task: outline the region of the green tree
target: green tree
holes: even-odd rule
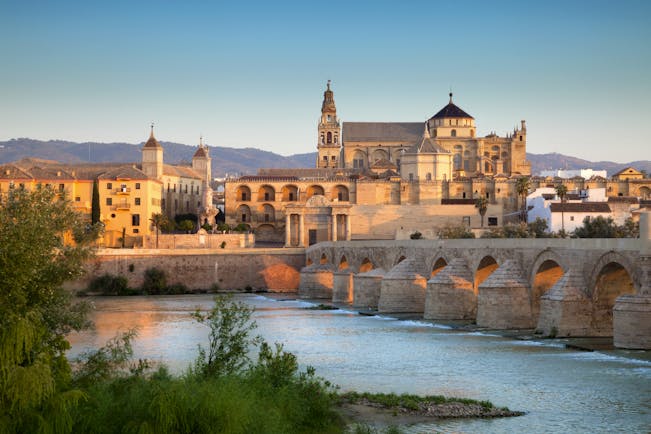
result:
[[[181,220],[177,225],[179,229],[180,230],[186,233],[190,233],[195,228],[195,224],[193,221],[189,220]]]
[[[603,216],[599,216],[592,218],[588,216],[584,218],[582,226],[577,228],[574,232],[574,236],[581,238],[615,238],[619,237],[618,228],[611,217],[604,218]]]
[[[254,309],[243,303],[234,301],[228,296],[215,296],[215,306],[207,313],[196,311],[193,315],[200,323],[208,325],[210,329],[208,350],[199,346],[199,355],[195,363],[196,372],[208,377],[226,375],[240,372],[251,364],[248,355],[249,347],[258,345],[261,341],[260,337],[250,335],[257,328],[257,324],[251,320]]]
[[[100,222],[100,203],[99,190],[98,181],[94,179],[93,184],[92,194],[91,211],[91,224],[95,225]]]
[[[484,223],[484,217],[487,211],[488,205],[488,199],[482,196],[483,197],[478,197],[475,202],[475,208],[477,208],[479,213],[481,217],[481,226],[483,229]]]
[[[438,235],[440,239],[465,239],[476,238],[473,232],[468,229],[465,225],[456,225],[458,226],[451,225],[447,225],[439,230]]]
[[[567,188],[568,187],[563,184],[559,184],[559,185],[555,187],[556,193],[561,203],[562,229],[561,232],[563,238],[565,237],[566,233],[565,234],[564,221],[564,205],[568,190]]]
[[[159,234],[161,229],[168,223],[168,219],[164,214],[160,213],[154,213],[150,219],[151,224],[155,228],[156,232],[156,249],[160,248],[159,247]]]
[[[528,230],[531,235],[536,238],[548,238],[551,236],[547,233],[548,225],[546,220],[539,217],[536,220],[528,224]]]
[[[516,182],[516,189],[517,193],[520,198],[521,202],[521,220],[526,222],[527,220],[526,198],[529,192],[531,186],[530,177],[519,177]]]
[[[75,213],[68,201],[58,197],[52,189],[37,189],[33,191],[16,189],[4,194],[0,211],[0,432],[70,432],[72,423],[71,410],[83,396],[82,392],[71,388],[70,367],[64,353],[70,347],[65,335],[74,330],[80,330],[86,326],[87,305],[73,303],[69,292],[62,288],[63,282],[81,276],[84,262],[92,253],[86,244],[96,236],[95,231],[90,231],[80,215]]]

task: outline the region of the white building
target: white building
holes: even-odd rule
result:
[[[545,177],[557,177],[561,178],[568,179],[576,177],[581,177],[585,179],[589,179],[594,176],[598,176],[603,178],[607,178],[607,170],[580,169],[576,170],[567,170],[559,169],[557,170],[548,170],[540,172],[540,176]]]
[[[546,220],[549,231],[557,232],[564,228],[566,232],[571,232],[583,225],[583,220],[587,217],[593,218],[600,216],[605,218],[612,217],[612,211],[607,201],[605,188],[589,189],[574,193],[568,193],[566,201],[562,204],[557,196],[554,188],[538,188],[527,197],[528,212],[527,217],[529,224],[539,218]]]

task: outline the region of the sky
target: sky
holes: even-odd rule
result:
[[[539,153],[557,152],[593,161],[606,160],[621,162],[651,159],[651,145],[648,129],[651,124],[651,1],[416,1],[220,1],[167,0],[149,1],[12,1],[0,0],[0,140],[22,137],[84,141],[139,143],[147,139],[152,121],[158,140],[197,145],[200,135],[209,146],[254,147],[286,155],[315,151],[320,108],[326,81],[330,79],[341,121],[424,121],[446,105],[452,89],[455,103],[475,118],[479,135],[508,133],[524,118],[528,129],[528,152]]]

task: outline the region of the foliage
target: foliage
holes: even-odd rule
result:
[[[91,280],[87,288],[88,292],[95,293],[100,293],[103,295],[129,295],[133,292],[128,287],[128,280],[123,276],[116,276],[106,273]]]
[[[154,295],[162,294],[166,293],[167,284],[166,283],[166,274],[164,270],[154,267],[145,270],[143,283],[141,289],[145,294]]]
[[[233,228],[232,229],[233,231],[238,232],[248,232],[249,228],[246,224],[242,223],[239,224]]]
[[[218,231],[227,232],[231,230],[230,226],[228,224],[224,223],[221,223],[217,225],[217,229]]]
[[[527,222],[527,217],[526,198],[529,192],[531,186],[531,182],[529,177],[519,177],[516,182],[516,190],[521,199],[521,221]]]
[[[183,214],[175,214],[174,219],[175,223],[179,224],[181,222],[185,220],[189,220],[193,222],[194,222],[198,221],[198,217],[196,214],[190,213],[187,213]]]
[[[156,232],[156,248],[159,249],[159,233],[165,226],[169,225],[169,221],[165,215],[161,213],[154,213],[150,219],[151,224],[155,228]]]
[[[100,207],[100,203],[99,188],[98,181],[95,179],[93,182],[91,209],[91,224],[96,224],[100,222],[100,214],[101,212]]]
[[[611,217],[604,218],[603,216],[599,216],[592,218],[588,216],[584,218],[582,226],[575,229],[572,236],[579,238],[632,238],[639,237],[639,223],[634,222],[631,218],[627,219],[624,224],[620,226],[616,225]]]
[[[422,236],[422,233],[418,231],[416,231],[410,235],[410,239],[416,240],[424,238]]]
[[[532,237],[529,231],[528,225],[522,222],[515,224],[506,224],[502,227],[493,228],[489,231],[482,234],[481,238],[528,238]]]
[[[0,218],[0,432],[40,432],[71,431],[71,409],[84,397],[81,391],[72,389],[69,363],[64,356],[69,344],[65,337],[72,330],[80,330],[88,325],[86,318],[88,304],[73,304],[70,293],[62,289],[63,282],[80,276],[83,272],[83,262],[93,253],[86,246],[96,235],[73,209],[66,199],[58,196],[52,189],[40,188],[30,191],[21,188],[10,190],[1,197]]]
[[[475,238],[474,233],[468,228],[464,225],[459,225],[455,226],[451,225],[447,225],[439,230],[438,235],[440,239],[466,239]]]
[[[528,224],[528,231],[532,237],[537,238],[548,238],[552,235],[546,231],[548,230],[548,225],[546,220],[539,217],[536,220]]]
[[[470,399],[449,397],[438,395],[419,396],[417,395],[405,394],[397,395],[393,393],[368,393],[348,392],[340,395],[340,399],[345,402],[356,403],[356,402],[365,401],[378,404],[386,408],[404,408],[410,410],[418,410],[421,404],[441,404],[450,403],[477,404],[487,409],[491,409],[495,406],[489,401],[479,401]]]
[[[194,221],[190,220],[183,220],[177,223],[177,225],[178,229],[186,233],[189,233],[194,230],[195,226],[195,225]]]
[[[195,371],[207,377],[234,374],[240,372],[249,365],[248,350],[250,346],[256,346],[260,341],[260,337],[252,337],[251,333],[257,328],[257,323],[250,321],[254,310],[242,302],[232,301],[231,297],[223,296],[215,296],[215,305],[211,311],[207,313],[196,311],[193,315],[196,320],[210,328],[209,341],[209,347],[207,352],[203,347],[199,346],[199,355],[195,363]]]
[[[481,226],[483,229],[484,223],[484,217],[487,211],[488,207],[488,199],[484,197],[480,197],[476,199],[475,204],[475,208],[477,208],[479,213],[481,217]]]
[[[213,226],[208,223],[204,223],[201,227],[203,229],[208,232],[212,231]]]

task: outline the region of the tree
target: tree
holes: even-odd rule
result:
[[[480,197],[476,199],[475,204],[475,208],[477,208],[479,213],[481,217],[481,226],[483,229],[484,223],[484,217],[487,211],[488,205],[488,199],[484,197]]]
[[[568,191],[567,187],[563,184],[559,184],[559,185],[555,187],[556,193],[559,198],[561,202],[561,206],[562,226],[562,231],[561,233],[563,238],[565,237],[564,220],[564,202],[567,195],[567,191]]]
[[[157,214],[153,214],[150,220],[156,231],[156,249],[160,248],[159,247],[159,233],[162,227],[164,227],[167,223],[167,219],[165,215],[160,213],[155,213]]]
[[[439,230],[438,235],[440,239],[466,239],[475,238],[474,233],[468,229],[465,225],[451,226],[453,225],[447,225]]]
[[[190,233],[195,228],[195,224],[193,221],[189,220],[181,220],[177,225],[179,229],[180,230],[186,233]]]
[[[64,353],[70,346],[65,336],[72,330],[80,330],[86,326],[87,304],[73,304],[70,292],[62,288],[63,282],[81,276],[84,263],[93,252],[86,245],[96,237],[96,232],[89,230],[81,215],[75,213],[70,203],[51,189],[37,189],[33,191],[22,189],[11,190],[1,198],[0,219],[0,432],[59,432],[71,430],[71,410],[83,395],[80,391],[71,389],[71,370]]]
[[[527,197],[531,185],[529,177],[519,177],[516,182],[516,190],[518,195],[521,199],[521,220],[525,222],[527,221],[526,196]]]
[[[99,190],[98,181],[94,179],[93,186],[92,194],[91,213],[91,224],[95,225],[100,222],[100,203]]]

